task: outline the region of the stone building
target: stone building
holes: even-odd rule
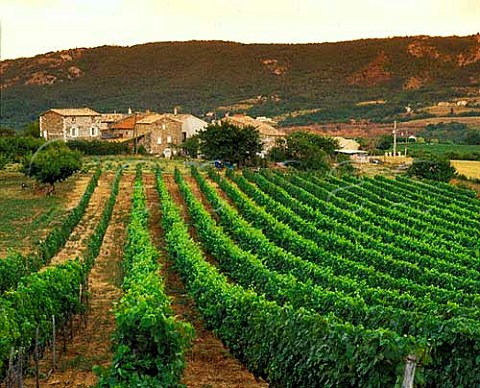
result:
[[[136,135],[136,123],[149,115],[149,113],[135,113],[115,121],[109,125],[106,129],[102,130],[102,140],[118,140],[122,141],[128,139],[133,139]]]
[[[257,129],[260,135],[260,138],[263,143],[264,147],[264,151],[269,151],[275,144],[278,139],[285,137],[286,134],[282,131],[273,127],[273,126],[262,120],[258,120],[246,115],[237,114],[232,116],[227,116],[221,120],[227,122],[242,128],[247,126],[251,126]]]
[[[187,133],[182,131],[183,122],[175,117],[174,115],[164,114],[153,114],[136,122],[136,132],[139,139],[139,144],[144,146],[147,151],[151,154],[162,154],[167,156],[175,153],[175,148],[187,139]]]
[[[100,138],[101,114],[89,108],[71,108],[67,109],[51,109],[40,115],[39,124],[41,136],[47,140],[61,140],[66,141],[76,139],[84,139],[88,140]]]

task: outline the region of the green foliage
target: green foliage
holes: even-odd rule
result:
[[[36,120],[26,125],[25,126],[22,131],[22,135],[26,137],[38,138],[42,137],[40,133],[39,121],[37,120]]]
[[[480,145],[480,128],[475,128],[477,129],[470,129],[466,131],[465,138],[465,144],[474,145]]]
[[[375,144],[375,148],[380,149],[378,150],[385,151],[391,149],[393,145],[393,135],[383,135],[376,139]]]
[[[94,190],[97,185],[101,170],[97,169],[93,175],[88,185],[77,206],[71,210],[63,222],[48,233],[44,240],[40,241],[33,254],[25,256],[17,252],[10,252],[4,259],[0,260],[0,293],[15,288],[22,277],[37,271],[43,266],[48,264],[53,256],[64,246],[73,230],[85,213],[87,207]]]
[[[283,161],[287,160],[294,168],[305,170],[318,170],[327,171],[330,167],[330,161],[334,154],[335,149],[338,148],[338,144],[334,139],[306,132],[297,131],[287,135],[285,140],[279,141],[270,153],[270,158],[281,158],[280,160],[272,159],[278,161]]]
[[[455,168],[451,165],[449,160],[441,159],[423,160],[425,159],[414,159],[412,164],[407,171],[407,174],[414,177],[436,181],[448,182],[455,176],[456,172]]]
[[[141,179],[141,170],[137,168],[137,175],[132,203],[132,214],[128,228],[124,262],[125,277],[123,286],[124,294],[116,309],[116,327],[114,335],[114,346],[113,367],[102,376],[99,386],[104,387],[132,386],[153,387],[178,386],[185,364],[184,354],[193,336],[193,328],[188,324],[177,321],[172,312],[169,298],[165,295],[164,286],[159,276],[158,253],[151,240],[148,228],[148,212],[146,206],[146,199]]]
[[[13,137],[17,134],[16,133],[15,129],[9,128],[2,128],[4,127],[0,128],[0,138],[5,137]]]
[[[16,162],[21,160],[26,155],[35,153],[46,141],[43,139],[38,139],[30,137],[25,137],[17,136],[9,137],[0,137],[0,153],[8,156],[12,161]]]
[[[23,170],[24,174],[35,179],[39,182],[45,184],[49,184],[52,190],[48,192],[54,191],[54,184],[59,181],[63,181],[81,169],[81,156],[79,152],[72,151],[67,148],[62,146],[63,147],[49,147],[34,154],[33,156],[25,158],[23,164]]]
[[[352,118],[390,121],[405,112],[404,106],[420,107],[459,97],[458,87],[478,87],[477,75],[479,70],[478,62],[463,66],[447,58],[457,58],[477,46],[476,38],[472,36],[448,38],[434,37],[424,40],[413,37],[361,40],[347,42],[315,44],[242,44],[230,42],[210,41],[153,43],[128,47],[105,46],[82,51],[81,55],[72,54],[73,60],[53,68],[28,58],[14,60],[1,75],[5,81],[19,77],[17,82],[2,91],[2,126],[21,128],[40,114],[53,106],[89,106],[101,112],[116,111],[126,112],[128,108],[134,106],[141,110],[154,107],[160,111],[171,111],[172,107],[180,105],[183,111],[201,115],[218,107],[231,105],[246,99],[255,99],[252,108],[238,108],[254,116],[269,116],[307,109],[322,109],[316,113],[287,118],[283,124],[303,124],[322,121],[342,121]],[[383,66],[391,78],[383,81],[372,78],[370,83],[351,84],[352,75],[360,73],[379,57],[382,52],[388,60]],[[53,85],[25,85],[32,72],[47,71],[59,78]],[[408,46],[419,41],[442,54],[437,58],[429,56],[416,57],[409,54]],[[420,74],[430,81],[417,90],[403,90],[402,86],[412,77]],[[276,60],[285,73],[279,76],[262,62],[266,59]],[[71,65],[82,69],[83,75],[75,79],[68,79],[68,69]],[[356,106],[357,102],[384,98],[388,103],[368,106]]]
[[[449,143],[473,145],[480,145],[480,129],[478,128],[468,126],[467,124],[455,122],[444,122],[437,124],[430,124],[416,134],[425,138],[429,142],[434,140],[432,139],[437,139],[441,143]]]
[[[85,155],[110,155],[129,154],[131,151],[126,143],[117,143],[105,141],[97,140],[71,140],[67,142],[67,146],[72,150],[78,151]]]
[[[81,312],[84,308],[79,297],[81,287],[85,288],[85,280],[99,252],[115,203],[122,171],[121,168],[115,176],[110,197],[105,206],[100,220],[88,241],[86,250],[82,263],[78,260],[71,260],[63,264],[47,268],[42,272],[27,273],[39,269],[38,262],[31,263],[32,257],[23,258],[20,256],[4,259],[10,263],[1,267],[0,273],[5,280],[7,270],[18,271],[8,274],[18,280],[23,275],[16,289],[12,288],[6,292],[0,299],[0,308],[2,312],[0,320],[0,376],[4,375],[11,349],[21,346],[31,352],[35,335],[35,331],[38,326],[40,347],[44,345],[51,340],[52,326],[52,316],[55,316],[57,330],[66,324],[73,314]],[[90,191],[85,192],[83,199],[93,191],[92,183],[97,181],[100,171],[99,169],[89,184]],[[49,238],[52,245],[56,242],[63,241],[63,237],[56,234],[50,234]]]
[[[46,343],[51,338],[52,326],[52,316],[55,316],[58,327],[64,325],[72,314],[80,312],[82,308],[79,299],[79,291],[84,279],[84,273],[83,266],[76,260],[32,274],[24,278],[17,288],[5,294],[0,300],[0,308],[2,312],[0,320],[0,375],[4,376],[5,369],[8,364],[11,348],[17,348],[21,346],[29,350],[35,337],[36,326],[39,328],[39,340],[41,345]]]
[[[6,154],[2,153],[0,153],[0,170],[1,170],[5,168],[7,164],[9,164],[11,161],[10,157]]]
[[[473,145],[449,143],[420,143],[418,142],[409,144],[407,154],[413,158],[430,159],[439,159],[462,160],[480,160],[480,145]],[[399,152],[404,152],[405,146],[404,144],[399,144],[398,147]]]
[[[193,158],[197,158],[199,152],[200,146],[200,140],[197,134],[187,139],[180,146],[181,148],[188,157]]]
[[[393,385],[399,380],[403,355],[411,351],[411,338],[398,336],[387,330],[368,330],[339,322],[334,317],[317,315],[306,309],[294,309],[287,304],[282,307],[260,295],[232,283],[213,266],[206,261],[197,245],[190,239],[186,225],[182,222],[178,212],[167,192],[163,182],[159,181],[163,216],[162,221],[166,234],[167,249],[208,325],[213,328],[222,340],[238,358],[244,361],[252,372],[267,379],[273,386],[313,386],[333,384],[346,385]],[[363,365],[361,375],[352,365]]]
[[[203,131],[198,134],[200,145],[200,151],[204,158],[210,160],[217,159],[233,163],[237,163],[240,167],[251,161],[256,157],[256,154],[262,151],[262,145],[259,132],[253,126],[247,126],[242,128],[227,122],[223,122],[220,124],[211,124]]]

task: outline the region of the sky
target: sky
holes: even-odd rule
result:
[[[30,56],[51,51],[81,47],[94,47],[104,45],[120,45],[125,46],[158,41],[207,40],[225,40],[246,43],[290,43],[329,42],[368,38],[421,35],[460,36],[480,33],[480,0],[260,0],[0,0],[1,36],[0,56],[1,60]]]

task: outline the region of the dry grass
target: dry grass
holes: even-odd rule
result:
[[[469,178],[475,178],[480,179],[480,161],[476,161],[456,160],[452,160],[452,165],[456,168],[459,173],[464,175],[468,177]]]

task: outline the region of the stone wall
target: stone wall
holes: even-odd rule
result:
[[[150,154],[154,154],[163,155],[164,150],[167,148],[172,148],[172,145],[177,145],[181,144],[183,140],[182,129],[182,123],[175,120],[163,119],[151,124],[141,124],[139,128],[137,129],[139,133],[145,133],[145,137],[141,142]]]
[[[101,134],[100,132],[101,120],[101,116],[64,116],[64,124],[66,136],[66,140],[81,139],[87,140],[96,139],[100,139]]]
[[[41,136],[48,140],[64,140],[63,125],[63,120],[62,116],[54,112],[47,112],[40,116],[40,130]]]

